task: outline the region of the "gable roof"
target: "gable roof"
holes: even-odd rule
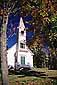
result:
[[[32,54],[30,55],[34,55],[32,51],[30,50],[28,46],[26,46],[28,51]]]

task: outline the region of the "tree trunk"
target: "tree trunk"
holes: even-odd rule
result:
[[[3,19],[3,24],[2,24],[2,28],[1,28],[1,70],[2,70],[2,85],[8,85],[8,65],[7,65],[7,51],[6,51],[6,28],[7,28],[7,25]],[[4,19],[4,18],[3,18]]]

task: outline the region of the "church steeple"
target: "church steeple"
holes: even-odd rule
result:
[[[22,17],[20,19],[19,25],[19,29],[22,31],[24,31],[25,27]]]
[[[18,50],[21,49],[25,49],[26,47],[26,32],[24,23],[22,18],[21,16],[19,24],[19,28],[18,39]]]

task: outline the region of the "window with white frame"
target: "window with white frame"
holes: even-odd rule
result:
[[[25,63],[25,57],[23,56],[21,56],[21,64],[24,65]]]

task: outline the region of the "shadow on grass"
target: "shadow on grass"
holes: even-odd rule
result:
[[[42,76],[48,76],[44,73],[46,72],[40,72],[29,70],[26,72],[25,71],[19,72],[15,72],[16,75],[21,75],[18,77],[22,78],[20,77],[31,76],[39,77]]]

